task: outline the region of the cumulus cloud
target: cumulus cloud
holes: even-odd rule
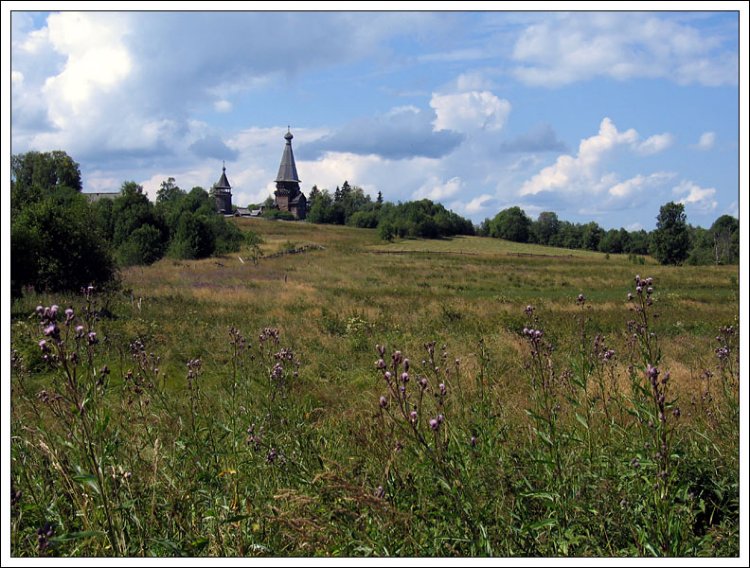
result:
[[[700,150],[707,151],[714,147],[716,140],[716,136],[715,132],[709,131],[701,134],[698,143],[694,147]]]
[[[427,181],[417,190],[413,194],[413,199],[422,199],[426,198],[435,201],[440,201],[452,196],[461,191],[463,187],[463,183],[460,177],[454,177],[444,182],[436,177],[432,177]]]
[[[674,177],[674,174],[670,172],[657,172],[646,176],[639,174],[634,177],[618,183],[610,187],[608,191],[609,195],[616,198],[628,198],[639,192],[651,187],[657,186]]]
[[[16,79],[13,90],[14,148],[24,149],[64,148],[78,159],[91,161],[124,153],[148,152],[155,158],[167,159],[184,151],[197,139],[187,117],[202,109],[231,110],[229,96],[285,81],[293,81],[297,75],[352,62],[380,51],[390,38],[407,31],[417,31],[430,25],[432,15],[415,13],[380,13],[367,15],[368,29],[356,34],[341,34],[339,30],[352,28],[362,21],[363,15],[354,13],[206,12],[199,15],[182,12],[65,12],[49,14],[41,28],[22,14],[14,15],[13,69]],[[284,30],[284,37],[293,37],[295,41],[279,41],[279,30]]]
[[[527,133],[522,134],[515,138],[501,143],[500,150],[504,152],[542,152],[555,151],[562,152],[567,150],[565,143],[558,138],[556,133],[552,127],[548,124],[543,124],[535,127]]]
[[[598,12],[588,13],[562,14],[528,26],[521,34],[514,46],[513,57],[519,64],[514,70],[515,76],[524,83],[537,86],[556,87],[601,76],[622,80],[639,77],[652,78],[666,78],[681,84],[697,84],[709,86],[737,84],[738,54],[735,46],[729,44],[720,33],[711,33],[663,16],[645,13]]]
[[[469,214],[474,215],[485,212],[491,209],[496,200],[491,194],[482,194],[472,199],[463,206],[463,209]]]
[[[350,122],[339,129],[315,141],[299,146],[298,155],[305,160],[322,156],[326,152],[345,152],[363,155],[374,154],[385,158],[397,160],[418,156],[435,158],[443,156],[454,150],[463,140],[463,134],[449,130],[434,131],[432,125],[434,114],[423,111],[413,106],[406,106],[393,109],[387,113],[370,118],[364,118]]]
[[[636,151],[643,155],[651,155],[659,153],[673,145],[674,137],[669,133],[664,133],[651,136],[636,146]]]
[[[528,195],[533,195],[546,191],[578,192],[584,189],[591,191],[600,191],[608,179],[607,175],[602,175],[599,170],[600,163],[607,154],[617,146],[635,143],[638,139],[638,134],[633,128],[621,133],[609,118],[604,118],[601,123],[597,134],[581,141],[576,156],[566,155],[559,156],[554,164],[543,169],[522,185],[519,194],[523,196]]]
[[[715,210],[719,203],[714,198],[716,192],[716,188],[703,188],[691,181],[684,179],[681,183],[674,187],[672,191],[674,196],[682,196],[677,202],[701,212],[706,213]]]
[[[436,117],[434,124],[435,130],[452,130],[465,133],[480,130],[500,130],[504,125],[511,110],[511,105],[509,101],[499,98],[490,91],[470,91],[461,93],[445,94],[433,93],[430,104],[435,111]]]

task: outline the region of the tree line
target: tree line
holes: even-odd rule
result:
[[[447,209],[442,205],[426,199],[396,204],[384,201],[381,191],[374,200],[359,187],[350,185],[347,180],[332,193],[325,189],[321,190],[316,186],[312,188],[308,199],[309,209],[307,220],[313,223],[347,225],[362,228],[377,228],[381,238],[389,241],[395,238],[438,238],[459,235],[473,235],[475,231],[473,224],[468,220]]]
[[[166,255],[180,259],[195,259],[239,250],[245,235],[216,211],[213,198],[200,186],[186,192],[176,185],[174,177],[162,182],[155,204],[150,201],[138,184],[132,181],[123,182],[118,197],[90,202],[83,193],[79,165],[63,151],[33,152],[11,156],[11,293],[16,298],[27,285],[40,291],[73,290],[92,284],[106,285],[115,281],[118,267],[153,263]]]
[[[113,282],[119,266],[150,264],[166,255],[177,259],[195,259],[239,250],[245,235],[216,211],[213,198],[203,187],[182,190],[171,177],[163,181],[153,204],[143,192],[143,188],[133,181],[124,182],[116,199],[102,199],[91,204],[83,194],[79,165],[63,151],[14,154],[11,160],[11,293],[17,297],[27,285],[39,290],[75,289],[93,283]],[[734,264],[739,262],[739,220],[722,214],[708,229],[688,225],[683,205],[671,202],[660,208],[655,231],[616,229],[605,230],[595,222],[580,224],[560,220],[555,212],[542,212],[534,221],[519,207],[508,207],[475,228],[472,222],[427,199],[396,204],[384,201],[381,191],[374,201],[363,189],[345,182],[333,192],[313,186],[308,199],[308,222],[376,229],[383,240],[390,241],[396,238],[435,238],[474,234],[520,242],[617,254],[652,255],[663,264]]]
[[[644,230],[628,231],[623,228],[605,230],[595,222],[580,224],[560,220],[554,212],[541,212],[534,222],[520,207],[512,207],[499,212],[493,219],[485,219],[477,229],[477,235],[493,237],[519,242],[616,254],[651,255],[663,264],[735,264],[739,262],[739,220],[729,215],[722,215],[707,229],[688,225],[683,204],[669,202],[660,208],[656,227],[651,233]]]

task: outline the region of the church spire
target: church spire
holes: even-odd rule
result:
[[[275,181],[278,182],[292,182],[297,184],[301,181],[299,178],[293,153],[291,142],[293,138],[289,126],[288,131],[284,137],[286,141],[277,177]]]

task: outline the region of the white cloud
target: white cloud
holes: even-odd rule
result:
[[[638,134],[633,128],[620,133],[610,118],[604,118],[601,123],[598,134],[582,140],[576,156],[566,155],[559,156],[554,164],[545,168],[523,184],[520,190],[519,195],[534,195],[544,191],[579,192],[584,189],[596,192],[602,190],[611,179],[611,174],[599,174],[600,163],[607,154],[618,145],[633,145],[638,139]]]
[[[445,94],[433,93],[430,104],[435,111],[437,117],[434,123],[435,130],[452,130],[464,133],[479,130],[501,130],[511,110],[511,105],[509,101],[499,98],[489,91],[470,91],[456,94]]]
[[[475,215],[484,211],[488,208],[488,203],[494,200],[494,196],[487,194],[482,194],[472,199],[464,206],[464,210],[469,214]]]
[[[716,136],[715,132],[709,131],[701,134],[698,143],[694,147],[700,150],[706,151],[714,147],[716,140]]]
[[[221,99],[214,102],[214,110],[217,112],[224,113],[228,112],[232,110],[233,106],[231,102],[225,99]]]
[[[48,101],[50,117],[59,128],[65,128],[78,116],[89,111],[91,99],[99,93],[110,91],[130,74],[132,67],[132,58],[123,41],[128,29],[127,18],[115,13],[64,12],[50,15],[48,19],[48,33],[49,41],[54,50],[68,58],[62,72],[47,79],[43,89]]]
[[[719,203],[714,198],[716,192],[716,188],[703,188],[691,181],[684,180],[672,189],[673,194],[677,196],[682,195],[678,202],[687,206],[690,206],[698,211],[705,213],[715,210]]]
[[[643,155],[652,155],[660,152],[672,146],[675,137],[669,133],[663,133],[654,135],[648,138],[643,142],[638,144],[636,148],[637,152]]]
[[[669,172],[657,172],[646,176],[639,174],[632,178],[616,184],[609,188],[608,192],[612,197],[621,198],[627,198],[645,189],[662,183],[666,180],[674,177],[674,174]]]
[[[459,192],[463,187],[463,183],[460,177],[454,177],[444,182],[437,178],[431,177],[428,181],[423,184],[419,189],[414,192],[413,199],[421,199],[426,198],[435,201],[439,201],[452,196]]]
[[[698,84],[712,86],[737,84],[738,52],[718,33],[713,34],[666,17],[645,13],[599,12],[591,13],[559,14],[528,26],[519,37],[514,47],[513,58],[520,64],[513,72],[520,81],[532,85],[556,87],[601,76],[622,80],[638,77],[670,79],[680,84]]]

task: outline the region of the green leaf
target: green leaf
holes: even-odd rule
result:
[[[530,524],[529,528],[533,530],[537,530],[548,527],[555,526],[557,523],[555,519],[547,519],[540,521]]]
[[[589,430],[589,426],[585,418],[579,414],[575,412],[575,417],[577,421],[583,425],[586,430]]]
[[[541,499],[545,499],[553,502],[560,497],[558,496],[560,495],[547,492],[533,492],[527,493],[522,494],[522,497],[536,498]]]
[[[98,495],[100,495],[100,489],[97,480],[95,476],[91,474],[79,474],[72,476],[72,479],[76,481],[82,485],[87,486]]]

